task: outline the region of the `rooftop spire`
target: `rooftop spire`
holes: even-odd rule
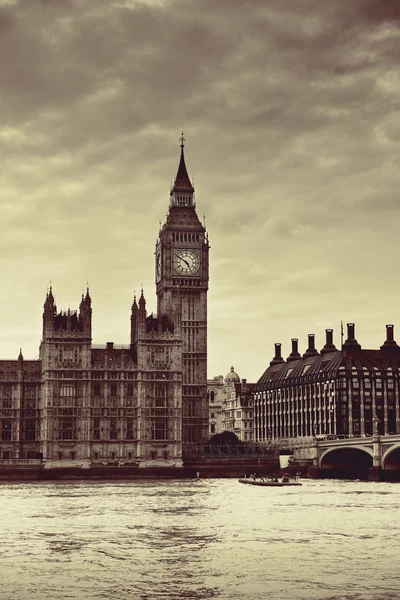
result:
[[[175,191],[185,192],[189,192],[193,193],[194,189],[192,185],[186,168],[184,154],[184,145],[185,139],[182,130],[182,134],[180,138],[180,146],[181,150],[180,159],[179,165],[174,184],[172,188],[171,193]]]

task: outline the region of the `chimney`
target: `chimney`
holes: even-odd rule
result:
[[[361,346],[360,345],[355,338],[355,324],[353,323],[348,323],[347,326],[347,339],[343,345],[342,348],[344,349],[348,349],[361,350]]]
[[[272,361],[270,362],[270,366],[277,364],[283,363],[285,362],[281,355],[281,344],[279,343],[275,343],[275,355]]]
[[[394,338],[394,325],[390,324],[389,324],[387,325],[386,326],[386,340],[382,346],[379,348],[382,350],[393,350],[399,349],[399,347],[395,341]]]
[[[316,356],[319,354],[315,347],[315,335],[313,334],[309,334],[308,337],[308,347],[307,351],[303,354],[303,358],[306,358],[312,356]]]
[[[337,351],[337,349],[333,343],[333,329],[326,329],[326,341],[325,345],[321,350],[321,355],[331,352],[333,352]]]
[[[300,359],[301,357],[300,353],[298,351],[298,339],[296,338],[292,338],[291,343],[292,341],[292,349],[291,354],[287,357],[287,362],[289,362]]]
[[[107,350],[113,350],[114,344],[113,342],[107,342],[106,344]]]

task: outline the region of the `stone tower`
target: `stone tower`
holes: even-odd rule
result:
[[[203,443],[208,437],[207,372],[207,297],[209,274],[209,246],[207,232],[197,216],[195,203],[194,190],[186,169],[184,153],[184,139],[182,134],[180,161],[175,180],[170,193],[169,209],[165,223],[160,230],[155,252],[156,272],[157,311],[159,315],[172,315],[180,322],[182,338],[182,368],[183,372],[182,393],[182,441],[184,446],[188,443]]]
[[[41,452],[46,461],[67,458],[74,459],[76,455],[83,459],[90,459],[90,412],[89,408],[90,388],[92,317],[91,300],[88,288],[85,297],[82,293],[79,311],[62,311],[58,313],[51,287],[44,304],[43,319],[43,333],[40,349],[40,357],[42,369],[41,418],[40,430]]]

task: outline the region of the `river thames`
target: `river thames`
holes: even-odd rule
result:
[[[303,480],[303,486],[296,488],[266,488],[242,485],[232,479],[187,480],[88,483],[84,482],[12,484],[0,484],[0,598],[6,600],[100,599],[121,600],[185,599],[258,600],[270,597],[275,599],[378,600],[400,599],[400,576],[398,568],[400,553],[400,484],[355,481]]]

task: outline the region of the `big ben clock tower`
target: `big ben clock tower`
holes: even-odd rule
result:
[[[184,139],[182,133],[180,162],[174,184],[171,189],[169,208],[166,221],[160,231],[156,246],[156,286],[158,310],[159,315],[170,314],[179,319],[182,333],[182,367],[183,371],[182,396],[182,443],[185,451],[185,443],[203,443],[208,438],[207,369],[207,295],[209,275],[209,244],[206,230],[198,218],[195,207],[194,190],[186,169],[184,154]]]

